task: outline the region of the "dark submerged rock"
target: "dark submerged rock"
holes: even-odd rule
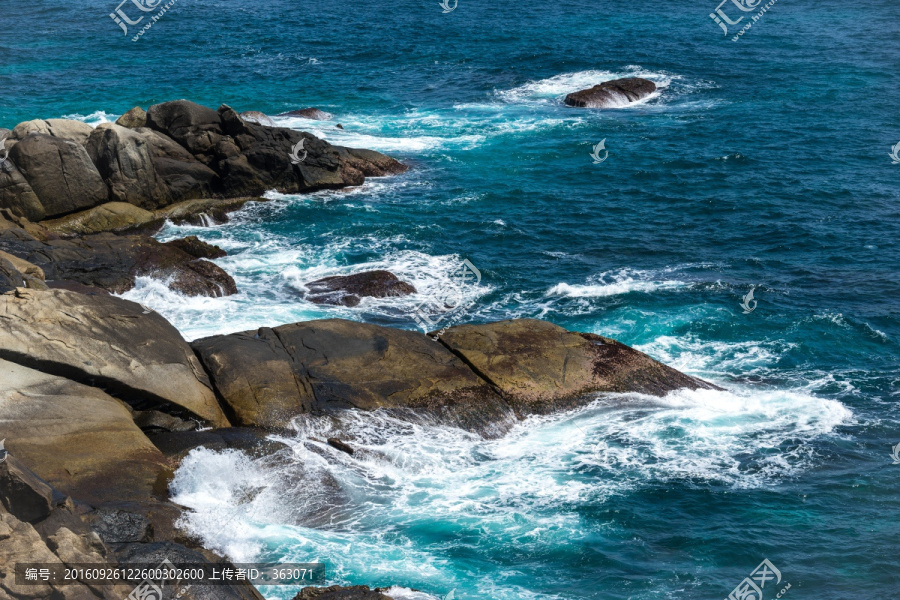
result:
[[[398,297],[416,293],[415,287],[398,279],[394,274],[383,270],[376,270],[345,276],[334,276],[321,279],[305,284],[309,291],[306,298],[313,303],[352,306],[358,305],[361,297]]]

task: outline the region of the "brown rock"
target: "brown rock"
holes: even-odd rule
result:
[[[151,497],[154,485],[165,467],[164,458],[133,423],[130,412],[126,405],[95,388],[76,383],[68,379],[34,370],[0,359],[0,438],[6,437],[6,446],[10,454],[55,488],[88,502],[102,502],[146,499]]]
[[[218,391],[233,413],[237,424],[283,427],[296,415],[316,410],[354,408],[365,409],[409,409],[464,428],[492,436],[504,433],[514,419],[509,408],[488,385],[455,356],[425,335],[414,332],[336,319],[301,323],[239,334],[197,340],[191,344],[206,367]]]
[[[625,78],[602,83],[591,88],[568,94],[564,101],[568,106],[596,108],[619,107],[644,98],[656,91],[657,87],[652,81],[640,78]]]
[[[83,211],[55,219],[44,221],[40,224],[63,237],[81,236],[104,232],[121,233],[137,230],[151,233],[162,227],[163,219],[151,212],[127,202],[109,202]]]
[[[614,340],[590,334],[571,332],[548,322],[529,319],[521,319],[478,325],[462,325],[449,328],[439,339],[443,344],[499,389],[506,400],[520,416],[549,413],[581,404],[597,392],[636,392],[661,396],[680,388],[716,388],[710,384],[683,374],[654,360],[648,356]]]
[[[131,109],[116,120],[116,124],[125,127],[133,129],[144,127],[146,126],[147,118],[147,113],[139,106]]]
[[[157,409],[176,414],[183,413],[219,426],[229,425],[212,391],[208,378],[191,350],[174,327],[155,312],[148,313],[138,304],[110,296],[93,296],[60,290],[40,292],[18,290],[0,296],[0,358],[86,383],[98,385],[140,409]]]
[[[383,270],[376,270],[345,276],[334,276],[321,279],[306,284],[308,291],[306,298],[313,303],[352,306],[358,305],[361,297],[397,297],[416,293],[415,287],[398,279],[394,274]]]

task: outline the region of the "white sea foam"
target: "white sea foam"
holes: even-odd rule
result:
[[[562,296],[576,298],[606,297],[637,292],[647,293],[662,290],[670,290],[687,286],[686,282],[673,279],[663,279],[668,273],[625,268],[616,270],[604,272],[594,277],[586,284],[576,284],[560,283],[550,288],[546,294],[550,296]]]
[[[525,84],[512,89],[497,92],[497,96],[507,102],[514,104],[552,101],[556,103],[569,93],[588,88],[606,81],[629,77],[640,77],[654,82],[657,86],[657,91],[640,101],[623,103],[623,106],[638,106],[648,103],[660,96],[661,92],[682,77],[664,72],[648,71],[638,66],[628,66],[626,70],[617,72],[600,70],[591,70],[562,74]]]
[[[249,559],[247,549],[275,548],[281,560],[301,562],[318,558],[334,569],[338,583],[347,575],[373,582],[402,576],[427,593],[441,596],[461,584],[454,579],[459,565],[447,564],[447,548],[454,536],[432,545],[410,537],[415,530],[457,531],[478,548],[516,545],[523,553],[564,546],[586,535],[579,510],[649,486],[668,485],[756,488],[771,485],[818,464],[817,444],[854,417],[841,403],[798,392],[739,388],[726,391],[704,390],[674,392],[663,398],[624,394],[603,396],[586,408],[559,415],[529,418],[503,439],[488,441],[454,428],[402,421],[380,411],[372,413],[347,412],[339,418],[303,416],[294,420],[295,435],[278,439],[293,446],[293,458],[273,463],[255,462],[236,452],[193,451],[183,463],[172,484],[174,500],[195,510],[183,519],[187,529],[235,559]],[[534,597],[512,585],[498,585],[492,573],[465,580],[468,592],[502,600]],[[233,515],[239,491],[267,486],[238,516],[238,522],[223,523],[222,514]],[[323,440],[333,436],[346,441],[357,451],[351,456],[331,448]]]

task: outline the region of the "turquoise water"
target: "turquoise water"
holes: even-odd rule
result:
[[[200,452],[187,459],[173,485],[177,500],[197,510],[186,525],[237,560],[322,560],[335,582],[401,586],[458,598],[623,599],[725,598],[766,557],[782,572],[782,583],[764,590],[767,600],[790,582],[785,598],[900,597],[896,479],[890,448],[900,442],[898,177],[889,152],[900,140],[897,3],[885,1],[800,3],[780,0],[735,43],[709,17],[717,3],[578,2],[466,2],[444,15],[436,0],[413,3],[263,2],[178,2],[137,42],[129,41],[107,15],[116,7],[78,1],[6,7],[0,37],[0,127],[35,117],[73,116],[97,124],[133,107],[181,97],[271,114],[312,105],[334,113],[336,122],[280,121],[337,143],[383,150],[411,164],[411,172],[348,191],[301,196],[270,194],[271,202],[248,207],[229,224],[212,228],[166,227],[160,238],[195,234],[230,251],[219,263],[235,277],[242,294],[222,299],[186,299],[148,280],[126,295],[158,309],[189,338],[332,315],[413,329],[418,301],[444,294],[464,258],[482,273],[480,285],[463,287],[465,310],[431,316],[450,322],[538,316],[572,329],[614,336],[682,370],[717,382],[729,391],[677,394],[664,399],[607,397],[576,413],[529,421],[503,440],[486,442],[443,427],[413,427],[378,414],[337,423],[313,419],[297,422],[294,461],[258,465],[240,454]],[[314,278],[386,267],[420,289],[419,299],[366,300],[357,308],[326,308],[303,301],[303,285]],[[657,81],[661,93],[637,106],[581,112],[559,105],[564,93],[628,74]],[[367,452],[351,458],[313,441],[336,431]],[[233,501],[246,486],[267,488],[248,506]],[[588,153],[603,139],[610,157],[595,165]],[[739,302],[753,288],[757,309],[745,315]],[[266,590],[270,598],[291,597],[286,590]]]

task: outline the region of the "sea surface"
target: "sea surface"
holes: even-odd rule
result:
[[[229,251],[218,263],[235,278],[241,293],[227,298],[184,298],[147,279],[126,295],[169,317],[188,339],[309,319],[337,317],[414,329],[423,314],[436,326],[528,316],[617,338],[681,370],[717,383],[727,391],[679,392],[663,398],[605,395],[579,411],[525,421],[503,439],[486,441],[452,428],[403,423],[381,414],[348,414],[343,420],[297,419],[290,458],[262,463],[237,452],[196,451],[184,461],[171,487],[176,501],[194,510],[183,525],[237,561],[321,561],[326,567],[317,582],[395,587],[396,598],[619,600],[725,598],[767,558],[781,577],[766,582],[763,598],[818,599],[900,598],[900,467],[891,456],[900,439],[900,168],[889,155],[900,139],[900,3],[887,0],[776,1],[736,42],[731,38],[755,13],[722,4],[728,18],[746,17],[726,35],[710,16],[717,2],[462,0],[446,14],[437,1],[391,2],[179,0],[135,43],[109,17],[117,2],[4,1],[0,7],[0,128],[33,118],[71,117],[97,125],[132,108],[179,98],[271,114],[313,105],[334,114],[334,121],[275,118],[282,125],[311,132],[333,143],[383,151],[411,165],[410,172],[342,192],[268,196],[217,227],[165,227],[159,239],[196,235]],[[303,299],[304,284],[318,277],[387,268],[421,292],[406,299],[366,299],[356,308],[316,306]],[[626,75],[652,79],[660,91],[641,103],[603,111],[563,107],[565,93]],[[335,434],[362,450],[351,458],[316,441]],[[297,588],[265,588],[269,599],[290,599]],[[458,308],[444,313],[438,307],[449,294]],[[140,12],[129,2],[120,6],[134,20]]]

